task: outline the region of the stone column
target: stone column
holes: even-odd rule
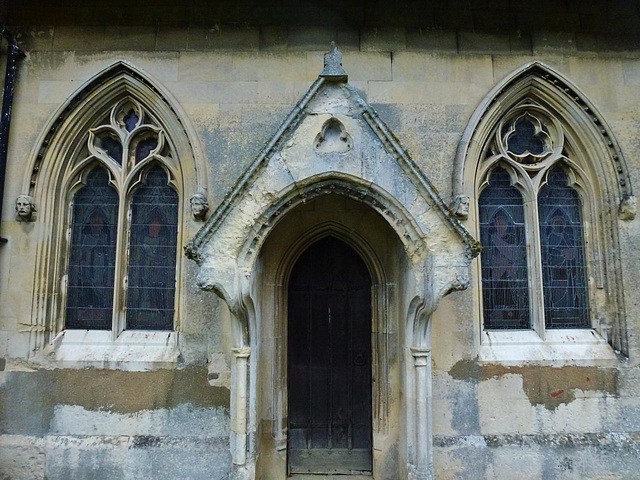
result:
[[[247,385],[248,361],[251,351],[250,347],[233,348],[235,364],[235,377],[232,383],[234,390],[234,407],[235,419],[232,420],[232,428],[235,435],[233,446],[233,463],[237,465],[245,465],[246,461],[247,441]]]
[[[430,349],[415,347],[411,349],[414,360],[415,372],[416,400],[415,404],[416,412],[416,440],[417,444],[415,445],[417,474],[416,478],[420,480],[432,480],[434,477],[433,467],[432,428],[432,395],[431,372],[431,353]]]

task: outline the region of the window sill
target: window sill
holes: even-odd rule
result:
[[[114,340],[112,331],[86,330],[64,330],[53,339],[45,349],[42,361],[52,366],[66,368],[81,368],[90,367],[136,371],[149,370],[174,367],[178,360],[179,353],[178,342],[179,333],[172,331],[123,331]]]
[[[617,363],[618,358],[611,347],[601,335],[594,330],[584,329],[565,329],[561,330],[546,330],[544,340],[534,330],[518,331],[486,331],[482,333],[479,357],[480,362],[511,364],[533,363],[558,366],[567,365],[603,366]]]

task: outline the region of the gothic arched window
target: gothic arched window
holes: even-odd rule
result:
[[[71,235],[68,250],[65,329],[140,330],[173,330],[174,324],[179,198],[169,160],[171,153],[162,129],[140,103],[127,97],[115,105],[99,125],[89,130],[85,150],[85,158],[80,159],[76,168],[76,185],[71,192],[69,223]]]
[[[483,246],[481,257],[483,324],[485,330],[520,329],[590,328],[589,299],[583,218],[584,200],[580,197],[588,194],[583,187],[587,182],[581,178],[581,170],[565,139],[562,127],[548,111],[531,102],[524,102],[514,108],[499,122],[481,169],[479,181],[478,212],[481,242]]]
[[[459,207],[455,212],[482,243],[482,248],[474,275],[480,299],[474,312],[480,359],[484,361],[543,362],[614,359],[614,351],[629,354],[618,223],[635,217],[635,199],[625,158],[611,128],[589,99],[563,75],[536,61],[519,68],[497,84],[479,104],[462,136],[454,169],[454,192],[461,201],[469,197],[468,210]]]

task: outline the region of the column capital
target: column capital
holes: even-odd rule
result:
[[[250,356],[251,352],[251,347],[236,347],[238,348],[233,348],[232,351],[235,357],[238,358],[247,358]]]
[[[431,355],[431,349],[422,347],[411,347],[411,352],[414,358],[414,362],[416,367],[427,366],[429,360]]]
[[[414,357],[426,357],[430,356],[431,352],[431,348],[421,347],[411,347],[410,349]]]

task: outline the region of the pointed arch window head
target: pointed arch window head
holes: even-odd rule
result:
[[[77,160],[76,174],[82,185],[73,196],[70,220],[71,240],[68,246],[67,294],[65,328],[71,329],[156,330],[172,330],[174,326],[179,209],[180,203],[176,164],[161,127],[141,104],[130,98],[124,98],[112,107],[106,121],[88,130],[87,145],[89,157]]]
[[[571,184],[570,177],[576,178],[581,171],[574,160],[566,157],[565,140],[559,122],[545,109],[531,102],[524,102],[509,111],[497,126],[493,142],[486,147],[487,155],[480,167],[478,209],[481,242],[484,248],[481,254],[484,329],[530,329],[589,328],[589,298],[583,218],[583,204],[579,193]]]

